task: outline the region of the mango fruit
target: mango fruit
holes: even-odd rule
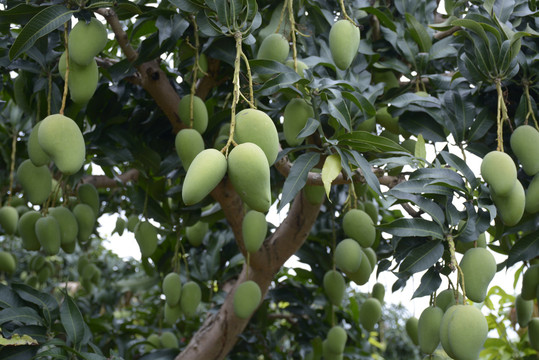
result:
[[[89,24],[82,20],[74,26],[68,36],[68,47],[70,56],[78,65],[88,65],[94,58],[98,54],[104,49],[107,41],[107,34],[106,27],[100,21],[95,18],[91,18]]]
[[[515,306],[517,317],[517,321],[521,328],[528,326],[529,321],[532,319],[534,306],[534,300],[524,300],[520,294],[516,298],[515,302]]]
[[[337,325],[332,327],[328,332],[326,339],[327,341],[327,350],[332,353],[337,354],[343,354],[347,339],[347,332],[342,327]]]
[[[253,143],[260,147],[264,152],[270,166],[275,162],[280,148],[278,134],[276,127],[271,118],[265,113],[259,110],[253,109],[245,109],[236,114],[235,127],[234,134],[235,140],[238,144],[249,142]]]
[[[56,219],[51,215],[47,215],[37,220],[35,224],[35,230],[37,238],[41,245],[47,255],[55,255],[59,252],[61,244],[61,236],[60,227]]]
[[[256,58],[259,59],[269,60],[273,60],[282,63],[287,59],[288,55],[290,49],[288,40],[281,34],[277,33],[273,33],[264,38],[258,50]]]
[[[220,151],[213,149],[206,149],[199,153],[192,162],[186,175],[182,189],[182,196],[183,200],[186,205],[192,205],[198,203],[212,191],[223,178],[227,170],[227,162],[225,157]]]
[[[446,339],[442,343],[445,352],[456,360],[475,360],[477,359],[487,337],[488,331],[488,325],[485,317],[477,307],[469,305],[453,305],[454,310],[449,309],[444,315],[441,326],[441,332],[445,330],[445,335],[440,337]]]
[[[324,187],[320,185],[307,185],[303,188],[304,194],[310,204],[314,205],[318,205],[323,203],[325,199],[325,195],[326,196]]]
[[[176,323],[180,318],[182,313],[181,308],[179,304],[172,306],[167,302],[166,304],[165,302],[164,314],[164,318],[166,323],[172,325]]]
[[[539,351],[539,318],[534,318],[532,319],[531,319],[528,325],[528,335],[530,343],[531,346],[534,350]]]
[[[346,287],[344,279],[340,272],[333,270],[329,270],[324,274],[323,281],[323,285],[324,291],[326,295],[332,304],[336,306],[340,306],[345,295],[345,291]]]
[[[438,294],[436,298],[436,306],[442,309],[445,313],[447,309],[454,305],[458,303],[463,303],[463,295],[459,292],[454,291],[456,290],[450,289],[445,289]]]
[[[116,220],[115,227],[113,231],[113,233],[117,233],[118,235],[122,236],[124,231],[126,227],[126,220],[123,218],[119,216],[118,216]]]
[[[481,175],[483,178],[499,197],[509,194],[513,189],[517,176],[517,170],[515,164],[510,156],[505,153],[498,151],[492,151],[486,154],[481,163],[480,169]]]
[[[206,106],[203,100],[199,97],[195,95],[193,101],[193,128],[201,134],[202,134],[206,131],[208,123],[208,111]],[[191,93],[183,97],[180,101],[178,107],[178,115],[181,121],[187,126],[191,126],[190,106],[191,98]]]
[[[191,226],[186,227],[186,237],[188,241],[191,245],[196,247],[201,245],[205,236],[209,229],[208,223],[202,221],[198,221],[198,222]]]
[[[535,175],[528,187],[526,191],[525,198],[525,211],[530,214],[534,214],[539,212],[539,175]]]
[[[491,191],[491,196],[501,219],[504,224],[508,226],[514,226],[520,221],[524,213],[526,202],[526,197],[524,189],[520,181],[516,180],[512,189],[505,195],[501,196],[496,193]]]
[[[181,293],[180,299],[180,303],[181,309],[184,314],[189,317],[193,316],[196,312],[201,300],[201,290],[199,286],[196,282],[192,281],[187,281],[183,286]]]
[[[373,81],[376,84],[381,83],[381,82],[385,84],[383,89],[387,92],[389,89],[393,88],[397,88],[400,86],[399,81],[393,71],[389,70],[385,70],[387,71],[375,71],[372,73]]]
[[[422,352],[428,354],[432,354],[438,346],[440,342],[440,329],[442,318],[444,314],[443,310],[436,306],[430,306],[423,310],[418,320],[417,328],[418,334],[418,343]]]
[[[527,125],[521,125],[515,129],[510,138],[511,149],[521,164],[524,171],[527,175],[533,176],[539,173],[539,157],[537,156],[539,153],[539,132],[533,126]]]
[[[400,129],[398,120],[398,117],[394,117],[389,113],[387,105],[376,110],[376,122],[381,125],[387,130],[392,133],[397,135],[400,133]],[[397,140],[398,143],[398,137]]]
[[[33,128],[29,136],[27,146],[28,154],[30,159],[35,166],[39,166],[46,165],[50,162],[50,158],[43,150],[39,144],[38,139],[38,133],[41,122],[38,122]]]
[[[378,221],[378,209],[376,205],[373,202],[367,201],[363,203],[364,208],[363,211],[364,211],[368,214],[372,221],[373,225],[377,223]]]
[[[30,210],[22,215],[19,219],[18,226],[18,231],[20,236],[21,236],[23,248],[27,250],[36,251],[40,249],[41,245],[36,235],[35,230],[35,224],[38,219],[41,218],[41,214],[34,210]]]
[[[89,102],[96,90],[99,79],[99,70],[96,61],[92,59],[88,65],[80,65],[73,61],[70,56],[69,69],[68,86],[71,99],[76,103],[83,105]],[[64,52],[59,59],[59,71],[61,76],[65,81],[65,73],[67,68],[66,59],[66,52]]]
[[[335,262],[336,266],[345,272],[353,273],[358,270],[362,261],[368,261],[367,259],[363,259],[363,254],[360,246],[355,240],[351,239],[345,239],[338,243],[335,249]]]
[[[375,252],[372,248],[368,247],[366,248],[362,248],[362,250],[366,257],[370,265],[370,268],[373,270],[377,262],[377,256]]]
[[[346,272],[347,277],[348,277],[358,285],[363,285],[367,283],[374,268],[371,266],[371,262],[365,253],[363,249],[361,249],[361,254],[362,258],[359,268],[354,272]]]
[[[98,191],[94,185],[90,183],[85,183],[78,186],[77,191],[77,196],[80,202],[86,204],[90,206],[94,212],[96,219],[99,214],[100,202]]]
[[[380,283],[376,282],[373,286],[371,294],[372,297],[375,298],[382,304],[384,303],[385,289],[384,285]]]
[[[141,221],[138,225],[135,231],[135,238],[140,248],[141,256],[146,258],[152,255],[156,249],[158,241],[157,234],[157,230],[150,222],[146,221]]]
[[[340,70],[345,70],[350,66],[358,51],[360,42],[360,33],[359,28],[347,20],[339,20],[332,25],[329,35],[329,47],[335,64]]]
[[[463,254],[468,250],[472,248],[477,247],[486,248],[487,243],[486,242],[486,237],[485,233],[481,233],[483,234],[480,234],[476,241],[476,244],[474,244],[474,241],[467,242],[457,241],[455,243],[455,250],[460,253]]]
[[[175,334],[170,331],[165,331],[160,335],[159,339],[160,339],[161,348],[170,349],[176,349],[179,347],[178,342],[178,340]]]
[[[59,224],[61,237],[61,244],[64,245],[71,244],[75,244],[78,236],[78,224],[77,219],[73,213],[66,207],[58,206],[59,207],[49,208],[49,214],[55,218]]]
[[[298,135],[307,123],[308,119],[314,117],[314,112],[312,106],[307,103],[304,99],[294,98],[286,105],[283,116],[283,131],[285,139],[289,146],[298,146],[304,141],[304,137],[298,138]]]
[[[78,226],[78,233],[77,238],[80,243],[83,244],[87,242],[94,229],[96,218],[92,208],[89,205],[80,203],[75,206],[72,211],[74,216],[77,220]]]
[[[136,226],[139,222],[139,218],[138,215],[134,214],[131,214],[128,218],[127,223],[127,227],[128,231],[133,232],[135,231]]]
[[[177,134],[175,138],[175,148],[185,170],[187,171],[195,157],[205,149],[203,138],[200,133],[194,129],[181,129]]]
[[[248,252],[253,253],[257,251],[261,246],[266,236],[268,226],[266,221],[265,214],[254,210],[250,210],[245,214],[242,224],[242,232],[245,248]]]
[[[70,175],[79,171],[84,163],[86,154],[85,144],[83,136],[78,126],[72,119],[60,114],[54,114],[46,117],[42,121],[38,131],[38,138],[39,144],[45,153],[52,159],[59,170],[66,175]]]
[[[322,343],[322,351],[323,359],[326,360],[342,360],[343,358],[343,354],[341,353],[334,353],[329,350],[328,341],[326,338]]]
[[[418,319],[414,317],[411,317],[406,320],[405,325],[405,329],[408,336],[411,340],[413,344],[417,346],[418,344]]]
[[[467,297],[474,302],[483,302],[486,296],[489,283],[493,278],[497,270],[496,261],[490,251],[485,248],[478,248],[469,249],[463,256],[460,264],[464,277],[464,285]]]
[[[36,167],[28,158],[18,166],[16,174],[17,181],[21,186],[26,197],[32,204],[37,205],[44,203],[49,196],[52,190],[52,177],[47,166],[42,166]]]
[[[12,206],[6,205],[0,208],[0,227],[4,230],[5,234],[11,235],[15,233],[17,229],[17,225],[19,220],[19,214],[17,210]]]
[[[521,295],[522,299],[527,300],[533,300],[536,296],[536,292],[538,288],[539,282],[539,264],[535,264],[526,269],[523,275],[522,282],[522,286]]]
[[[357,209],[351,209],[343,217],[342,223],[344,233],[358,242],[364,248],[370,247],[374,242],[376,235],[374,224],[370,216],[364,211]]]
[[[246,319],[250,317],[254,312],[259,305],[261,298],[261,290],[257,283],[251,280],[248,280],[238,285],[234,293],[233,302],[234,313],[238,317],[242,319]]]
[[[447,355],[454,359],[455,357],[449,342],[449,327],[448,325],[454,313],[458,308],[457,305],[450,305],[444,313],[442,320],[440,324],[440,342],[443,348]],[[463,305],[458,305],[459,307]]]
[[[163,280],[162,286],[163,294],[165,295],[166,303],[170,306],[175,306],[179,304],[181,293],[181,289],[182,285],[180,275],[174,272],[172,272],[167,274]]]
[[[154,349],[156,349],[160,347],[161,346],[160,341],[159,335],[155,334],[152,334],[146,339],[147,343],[145,346],[145,352],[148,352]]]
[[[381,304],[377,299],[373,298],[369,298],[360,306],[359,313],[359,318],[360,322],[364,329],[368,331],[372,331],[380,319],[382,314]]]
[[[297,62],[297,67],[296,71],[303,79],[304,77],[304,70],[308,69],[310,67],[302,61],[298,59]],[[285,65],[293,69],[294,69],[294,60],[292,59],[290,59],[285,62]]]
[[[12,274],[15,272],[16,268],[16,260],[14,256],[9,252],[4,251],[0,251],[0,272],[9,273],[7,274]]]
[[[228,155],[228,175],[233,186],[244,203],[252,209],[264,213],[268,211],[271,205],[270,172],[266,156],[260,147],[252,143],[242,143],[235,147]]]

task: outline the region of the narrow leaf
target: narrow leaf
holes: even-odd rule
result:
[[[352,160],[355,166],[359,167],[365,180],[371,189],[375,191],[378,195],[383,196],[380,189],[380,184],[377,176],[373,173],[372,168],[368,161],[361,154],[356,151],[348,151],[348,153],[352,155]]]
[[[539,256],[539,232],[534,232],[524,237],[517,241],[511,249],[507,261],[507,267],[509,267],[516,263],[520,261],[525,261]]]
[[[10,321],[14,321],[28,325],[32,325],[41,324],[41,318],[37,312],[33,309],[29,307],[20,307],[16,308],[7,308],[1,311],[0,312],[0,325]]]
[[[417,21],[413,15],[406,13],[405,15],[411,35],[416,42],[419,46],[421,52],[429,52],[432,45],[432,40],[428,32],[426,31],[424,26]]]
[[[60,319],[68,337],[73,343],[78,348],[84,336],[84,321],[81,313],[79,309],[72,299],[72,298],[66,295],[62,304],[60,308]]]
[[[303,188],[306,183],[309,171],[319,162],[320,154],[313,152],[308,152],[298,157],[294,163],[286,180],[283,186],[282,197],[278,208],[278,212],[286,205],[291,202],[299,191]]]
[[[340,155],[336,154],[331,154],[333,155],[328,156],[325,161],[322,170],[322,175],[321,175],[327,197],[329,198],[330,188],[331,190],[331,185],[333,181],[340,173],[342,168]]]
[[[421,159],[425,159],[426,161],[426,148],[425,141],[421,133],[417,137],[417,139],[414,150],[414,156]]]
[[[418,195],[400,191],[393,189],[389,191],[389,194],[397,199],[401,200],[405,200],[411,202],[420,207],[420,209],[424,211],[432,217],[434,221],[441,225],[444,223],[445,216],[444,212],[440,206],[433,201]]]
[[[399,273],[413,274],[427,269],[437,262],[443,254],[444,248],[441,240],[436,241],[429,241],[422,245],[412,250],[410,253],[401,264],[399,268]]]
[[[399,218],[390,223],[377,226],[380,230],[400,237],[431,237],[440,239],[444,238],[443,230],[437,223],[420,218],[409,219],[407,218]]]
[[[420,285],[413,294],[412,299],[414,298],[426,296],[431,294],[438,289],[441,284],[441,278],[438,271],[436,271],[434,267],[432,267],[422,276]]]

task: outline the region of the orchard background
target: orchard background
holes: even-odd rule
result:
[[[456,253],[482,244],[504,259],[496,265],[497,275],[516,267],[514,285],[539,254],[538,190],[529,191],[535,174],[520,168],[526,161],[539,161],[538,142],[528,141],[528,160],[516,155],[510,137],[523,124],[538,130],[538,14],[535,0],[440,1],[185,0],[141,1],[6,1],[0,4],[0,67],[2,75],[0,106],[0,204],[15,208],[18,218],[32,210],[45,215],[53,206],[71,210],[85,203],[95,211],[88,234],[54,252],[39,242],[36,249],[24,241],[26,226],[11,228],[6,211],[1,213],[0,359],[309,359],[332,358],[357,359],[420,359],[424,355],[404,332],[407,310],[386,304],[372,329],[367,326],[361,310],[374,291],[364,283],[386,271],[398,278],[386,292],[386,299],[408,285],[413,274],[424,272],[412,297],[428,297],[432,305],[446,287],[463,289]],[[185,205],[183,189],[187,172],[176,151],[178,131],[193,127],[202,135],[203,146],[229,155],[242,141],[232,137],[238,112],[253,107],[269,115],[278,133],[280,148],[276,160],[268,163],[269,199],[284,219],[278,224],[269,223],[260,249],[248,253],[241,224],[248,209],[244,195],[226,174],[204,199]],[[28,200],[43,178],[17,176],[22,163],[28,164],[30,135],[36,123],[59,112],[72,119],[84,137],[84,166],[72,174],[63,173],[53,160],[41,166],[53,180],[43,202]],[[538,341],[531,341],[525,324],[518,326],[513,304],[520,287],[509,293],[492,286],[483,302],[467,305],[486,309],[489,338],[481,345],[481,359],[537,358]],[[508,153],[527,198],[509,210],[502,201],[494,204],[491,188],[467,166],[466,152],[482,158],[496,150]],[[112,214],[120,218],[114,232],[135,231],[150,223],[157,246],[140,260],[124,260],[104,248],[98,218]],[[351,209],[362,209],[373,222],[374,242],[362,248],[362,271],[346,273],[336,263],[336,246],[351,236],[342,219]],[[105,25],[107,38],[96,52],[94,73],[82,76],[73,60],[60,59],[67,47],[89,48],[90,34],[68,42],[74,23],[89,23],[93,17]],[[200,302],[193,312],[183,309],[172,314],[163,293],[163,280],[171,271],[200,290]],[[249,279],[262,291],[257,310],[242,319],[234,309],[234,293]],[[330,270],[343,275],[347,285],[343,300],[331,301],[323,283],[324,275]],[[346,329],[347,336],[341,354],[329,354],[323,343],[334,325]],[[360,43],[356,52],[351,31],[330,41],[330,29],[338,19],[359,30]],[[277,32],[286,42],[259,52],[263,40]],[[209,115],[204,130],[196,126],[195,107]],[[308,108],[287,116],[287,104],[301,100]],[[182,119],[180,101],[198,96],[204,106],[189,102]],[[294,254],[303,265],[294,269],[282,266]],[[506,168],[496,163],[497,176],[506,178]],[[441,345],[431,358],[446,358]],[[286,58],[270,58],[284,46]],[[59,132],[57,142],[68,142],[69,134]],[[254,179],[247,190],[258,190],[259,182]],[[245,169],[261,166],[260,162],[242,164]],[[105,175],[96,175],[96,165]]]

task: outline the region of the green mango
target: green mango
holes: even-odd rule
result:
[[[393,117],[389,112],[387,106],[379,108],[376,112],[376,122],[381,125],[387,130],[392,133],[398,135],[400,132],[399,121],[398,123],[399,117]],[[398,143],[398,136],[397,141]]]
[[[529,341],[531,346],[534,350],[539,351],[539,318],[534,318],[532,319],[531,319],[528,325],[528,333]]]
[[[83,136],[78,126],[72,119],[60,114],[54,114],[46,117],[42,121],[38,131],[38,138],[39,144],[45,153],[52,159],[59,170],[66,175],[71,175],[79,171],[84,163],[86,154],[85,143]]]
[[[185,283],[182,289],[180,300],[180,304],[182,312],[188,317],[195,315],[199,304],[201,300],[201,290],[199,286],[196,282],[192,281],[187,281],[189,282]]]
[[[418,343],[420,348],[423,353],[432,354],[438,346],[440,342],[440,327],[444,313],[442,309],[436,306],[430,306],[423,310],[419,318],[417,326]]]
[[[489,250],[480,247],[469,249],[464,255],[460,263],[460,267],[464,276],[464,285],[467,297],[474,302],[483,302],[486,296],[489,283],[493,278],[497,270],[496,260]]]
[[[16,232],[19,219],[19,214],[17,210],[12,206],[6,205],[0,208],[0,225],[6,234],[12,235]]]
[[[179,273],[172,272],[167,274],[163,280],[162,287],[166,300],[166,303],[171,306],[175,306],[179,304],[181,293],[182,282]]]
[[[377,256],[375,252],[372,248],[368,247],[369,248],[362,248],[362,250],[369,262],[371,270],[372,268],[373,270],[377,262]]]
[[[505,195],[501,196],[496,193],[491,191],[491,196],[501,219],[504,224],[508,226],[513,226],[519,223],[524,213],[526,201],[525,191],[520,181],[516,180],[513,187],[510,192]]]
[[[488,330],[487,320],[480,310],[474,306],[468,305],[455,305],[456,309],[452,312],[447,325],[447,341],[451,352],[455,356],[451,356],[456,360],[477,360],[480,352],[487,338]]]
[[[175,334],[169,331],[164,331],[160,336],[160,340],[161,348],[176,349],[179,347],[178,342],[178,340]]]
[[[367,283],[374,268],[371,266],[371,262],[365,253],[362,248],[361,252],[362,260],[360,261],[360,265],[357,271],[353,272],[347,272],[346,275],[354,282],[359,285],[363,285]]]
[[[81,20],[73,27],[68,37],[68,46],[70,57],[73,61],[82,66],[90,64],[94,57],[103,50],[107,42],[107,31],[105,25],[95,18],[91,18],[89,24],[85,21]]]
[[[375,298],[382,304],[384,303],[385,289],[384,285],[378,282],[373,285],[371,297]]]
[[[78,233],[77,237],[79,242],[83,244],[87,242],[94,229],[96,218],[93,210],[88,204],[76,204],[72,211],[77,220],[78,226]]]
[[[199,97],[195,95],[193,99],[193,128],[201,134],[202,134],[206,131],[208,124],[208,111],[206,106],[203,100]],[[191,93],[183,97],[180,101],[178,107],[178,115],[181,121],[187,126],[191,126],[191,118],[190,114],[191,102]]]
[[[318,205],[323,203],[326,195],[325,190],[323,186],[313,185],[307,185],[303,188],[304,194],[310,204],[314,205]]]
[[[360,306],[359,313],[359,318],[360,322],[364,329],[368,331],[372,331],[380,319],[382,314],[381,304],[377,299],[373,298],[369,298]]]
[[[405,325],[405,329],[408,336],[411,340],[416,347],[419,344],[418,339],[418,319],[414,317],[411,317],[406,320]]]
[[[191,226],[186,227],[186,235],[187,239],[191,245],[196,247],[201,245],[205,236],[209,229],[208,223],[202,221],[198,221],[198,222]]]
[[[75,103],[83,105],[89,102],[96,90],[99,79],[99,69],[95,60],[91,60],[90,64],[84,65],[80,65],[76,63],[70,58],[69,67],[68,86],[71,98]],[[65,81],[65,73],[67,68],[66,59],[66,52],[64,52],[59,59],[59,71],[61,76]]]
[[[468,250],[475,247],[473,241],[468,242],[456,241],[455,246],[455,250],[460,253],[463,254]],[[476,247],[485,248],[486,248],[486,237],[485,233],[481,233],[476,241],[477,245]]]
[[[238,144],[250,142],[259,146],[264,152],[270,166],[275,162],[280,148],[278,133],[274,123],[270,117],[265,113],[259,110],[253,109],[245,109],[236,114],[234,138]]]
[[[77,195],[80,202],[86,204],[90,206],[94,212],[95,217],[97,218],[99,214],[100,202],[98,191],[94,185],[89,183],[85,183],[78,186],[77,191]]]
[[[20,236],[21,236],[23,248],[27,250],[36,251],[40,249],[41,245],[39,241],[35,232],[35,224],[38,219],[41,218],[41,214],[34,210],[30,210],[22,215],[19,219],[18,226],[18,231]]]
[[[508,194],[512,191],[517,178],[517,170],[515,164],[510,156],[505,153],[498,151],[490,151],[483,159],[480,168],[481,175],[483,178],[498,196],[503,196]]]
[[[389,70],[385,71],[375,71],[372,73],[373,81],[376,84],[383,82],[384,84],[385,82],[384,89],[387,92],[389,89],[394,88],[398,88],[400,85],[399,81],[393,71]]]
[[[151,334],[146,340],[149,344],[146,344],[145,348],[145,352],[148,352],[154,349],[157,349],[161,346],[160,339],[159,335],[155,334]]]
[[[449,324],[453,317],[454,313],[458,308],[458,306],[464,306],[462,305],[451,305],[445,311],[440,324],[440,341],[442,346],[444,350],[451,358],[455,359],[455,356],[452,350],[449,340]]]
[[[60,227],[56,219],[51,215],[47,215],[37,220],[35,224],[35,230],[37,238],[41,245],[47,255],[55,255],[59,252],[61,244],[61,232]]]
[[[458,303],[463,303],[463,295],[459,292],[454,291],[456,290],[450,289],[445,289],[438,294],[436,298],[436,306],[442,309],[445,313],[447,309],[456,304],[458,298]]]
[[[329,46],[332,57],[336,66],[342,70],[346,70],[351,64],[358,52],[360,41],[360,33],[359,28],[347,20],[339,20],[332,25],[329,35]]]
[[[265,214],[254,210],[250,210],[245,214],[242,224],[242,231],[243,239],[245,247],[248,252],[253,253],[257,251],[261,246],[266,236],[268,226],[266,221]]]
[[[371,133],[376,131],[376,117],[371,117],[367,119],[365,119],[360,123],[357,126],[357,130],[371,132]]]
[[[76,248],[77,242],[72,242],[70,243],[61,243],[61,247],[64,252],[68,254],[73,254]]]
[[[43,150],[39,144],[38,139],[38,133],[41,122],[38,122],[33,128],[29,136],[27,146],[28,154],[30,159],[35,166],[39,166],[46,165],[50,162],[50,158]]]
[[[174,325],[180,318],[182,313],[181,308],[182,307],[178,304],[173,306],[169,305],[169,303],[165,303],[164,314],[164,318],[166,323],[172,325]]]
[[[370,247],[374,242],[376,235],[376,230],[373,222],[370,216],[364,211],[357,209],[351,209],[343,217],[342,223],[344,233],[358,242],[364,248]]]
[[[526,197],[525,204],[525,211],[530,214],[534,214],[539,212],[539,174],[534,176],[527,189],[525,197]]]
[[[340,306],[345,295],[345,291],[346,287],[344,279],[340,272],[333,270],[329,270],[324,274],[323,281],[323,287],[326,294],[331,303],[336,306]]]
[[[533,176],[539,173],[539,132],[533,126],[527,125],[521,125],[515,129],[510,138],[511,149],[520,162],[524,171],[528,175]]]
[[[296,72],[303,78],[304,78],[304,70],[308,69],[310,67],[302,61],[298,59],[297,62],[297,68]],[[294,69],[294,60],[292,59],[290,59],[285,62],[285,65],[293,69]]]
[[[371,201],[367,201],[363,203],[364,207],[364,211],[368,214],[371,219],[373,223],[373,227],[378,221],[378,209],[376,205],[372,202]]]
[[[534,300],[524,300],[520,294],[516,298],[515,302],[515,306],[517,317],[517,321],[521,328],[527,327],[530,320],[532,319],[534,306]]]
[[[282,22],[281,21],[281,15],[284,2],[280,2],[275,8],[272,13],[269,24],[260,30],[258,34],[258,39],[264,39],[268,36],[272,34],[277,32],[279,27],[279,34],[289,34],[291,30],[290,22],[286,13],[284,15]]]
[[[342,360],[343,358],[343,354],[341,353],[337,354],[330,351],[329,348],[328,340],[326,338],[322,343],[322,351],[323,359],[326,360]]]
[[[193,129],[183,129],[178,132],[175,138],[175,146],[177,154],[181,161],[183,166],[186,171],[188,170],[192,162],[197,155],[205,149],[204,141],[201,135],[197,130]]]
[[[17,181],[21,186],[26,197],[32,204],[37,205],[44,203],[49,196],[52,190],[52,177],[47,166],[36,167],[29,159],[25,160],[18,166],[16,174]]]
[[[60,227],[61,237],[61,244],[64,245],[71,244],[75,244],[77,239],[78,233],[79,232],[77,219],[75,216],[67,207],[60,206],[53,208],[49,208],[49,214],[53,216],[57,221]]]
[[[246,319],[250,317],[254,312],[259,305],[261,300],[261,290],[257,283],[251,280],[248,280],[238,285],[234,293],[233,302],[234,312],[236,316],[242,319]]]
[[[3,272],[8,274],[12,274],[15,272],[16,268],[16,260],[14,256],[9,252],[4,251],[0,251],[0,272]]]
[[[147,258],[153,254],[157,247],[158,239],[157,234],[157,230],[150,222],[146,221],[141,221],[137,226],[135,233],[135,238],[140,248],[141,254],[142,257]]]
[[[270,172],[266,156],[260,147],[252,143],[242,143],[235,147],[228,155],[228,175],[233,186],[244,203],[251,209],[264,213],[268,211],[271,205]]]
[[[326,339],[327,341],[327,350],[332,353],[337,354],[343,354],[347,339],[347,332],[340,326],[333,326],[328,332]]]
[[[118,233],[119,236],[122,236],[124,231],[126,227],[126,220],[120,216],[116,219],[115,228],[113,231],[114,234],[114,232]]]
[[[539,264],[535,264],[531,266],[524,272],[522,280],[522,286],[521,295],[522,299],[527,300],[533,300],[536,296],[536,292],[538,288],[539,282]]]
[[[127,223],[127,227],[128,231],[133,232],[135,231],[136,226],[139,222],[139,218],[138,215],[134,214],[131,214],[128,218]]]
[[[359,269],[360,265],[363,260],[368,261],[367,259],[363,259],[363,254],[360,246],[355,240],[351,239],[345,239],[338,243],[335,249],[335,262],[336,266],[345,272],[353,273]]]
[[[292,147],[300,145],[304,141],[304,137],[298,138],[298,135],[305,126],[309,118],[314,118],[314,112],[312,106],[307,103],[304,99],[294,98],[286,105],[283,116],[283,132],[287,143]]]
[[[257,54],[256,59],[273,60],[282,63],[287,59],[290,48],[288,40],[282,35],[278,33],[273,33],[264,38],[258,50]]]
[[[206,149],[199,153],[195,158],[191,164],[185,178],[182,189],[182,196],[183,200],[186,205],[192,205],[197,203],[204,199],[217,185],[223,178],[226,173],[227,167],[227,162],[225,156],[219,151],[215,149]]]

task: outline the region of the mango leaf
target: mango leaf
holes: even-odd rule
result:
[[[444,212],[441,207],[431,200],[425,198],[421,196],[404,192],[398,190],[392,189],[387,194],[399,200],[403,200],[409,202],[411,202],[420,207],[420,209],[424,211],[429,214],[441,227],[444,222],[445,217]]]
[[[44,9],[35,15],[23,28],[13,44],[9,51],[9,56],[10,60],[13,60],[32,47],[37,40],[55,30],[69,20],[75,11],[73,10],[68,10],[64,5],[54,5]]]
[[[3,284],[0,284],[0,308],[19,307],[23,305],[23,303],[19,297],[15,294],[11,288]]]
[[[341,94],[343,97],[348,99],[354,103],[359,108],[360,108],[366,117],[372,117],[376,115],[376,109],[372,103],[364,96],[358,93],[351,93],[344,90]]]
[[[372,151],[381,152],[389,152],[393,151],[402,152],[407,152],[407,150],[395,142],[385,137],[376,135],[365,131],[354,131],[352,132],[343,134],[337,137],[339,144],[347,145],[360,152]]]
[[[465,161],[460,158],[457,155],[444,151],[443,150],[440,154],[446,163],[456,169],[456,170],[461,172],[468,181],[473,190],[474,189],[481,184],[478,179],[473,172],[466,163]]]
[[[29,286],[24,284],[12,284],[12,287],[21,298],[26,301],[32,303],[36,305],[41,309],[42,313],[47,325],[52,324],[53,317],[57,310],[59,306],[57,301],[52,295],[45,293],[40,292]]]
[[[10,339],[6,339],[1,336],[0,337],[0,346],[12,346],[31,345],[39,345],[37,341],[29,336],[27,335],[23,335],[21,336],[17,334],[14,334]]]
[[[286,205],[292,201],[299,191],[303,188],[306,183],[309,171],[320,161],[320,154],[315,152],[309,152],[299,156],[294,162],[283,186],[282,196],[278,208],[278,212]]]
[[[168,0],[171,4],[177,7],[184,12],[195,13],[202,9],[202,5],[195,1],[191,0]]]
[[[333,154],[328,156],[325,161],[322,170],[322,175],[321,175],[325,190],[328,198],[333,180],[339,175],[342,169],[341,160],[340,156],[337,154]]]
[[[0,11],[0,25],[9,24],[21,24],[26,22],[43,9],[40,7],[22,3],[10,8],[9,10]]]
[[[539,255],[539,232],[535,232],[527,235],[517,241],[510,250],[509,255],[507,261],[507,267],[510,267],[516,263],[520,261],[524,261],[535,258]]]
[[[328,102],[328,108],[329,112],[339,123],[342,126],[348,131],[352,131],[352,121],[349,109],[345,102],[341,98],[333,99]]]
[[[308,118],[307,122],[303,129],[298,133],[297,138],[305,138],[313,134],[318,129],[320,125],[319,121],[313,118]]]
[[[399,273],[409,274],[413,274],[427,269],[436,263],[441,257],[444,251],[444,247],[441,240],[435,241],[428,241],[424,244],[412,250],[400,265],[399,269]]]
[[[439,239],[443,239],[444,237],[443,229],[435,222],[420,218],[414,218],[410,219],[406,218],[400,218],[388,223],[377,226],[381,231],[386,232],[392,235],[402,237],[431,237]]]
[[[438,271],[433,267],[432,267],[427,270],[427,272],[422,276],[420,285],[413,294],[412,299],[414,298],[426,296],[431,294],[438,289],[441,284],[441,278]]]
[[[393,31],[396,31],[396,27],[390,16],[385,13],[379,9],[375,7],[364,7],[359,9],[362,10],[377,17],[381,25],[382,25],[388,28]]]
[[[405,15],[409,30],[411,35],[414,40],[418,45],[422,53],[423,52],[429,52],[432,45],[432,41],[430,36],[428,32],[426,31],[424,26],[417,21],[413,15],[406,13]]]
[[[414,156],[420,159],[425,159],[426,161],[426,148],[425,141],[422,135],[423,134],[418,134],[417,139],[414,150]]]
[[[19,307],[17,308],[7,308],[0,311],[0,325],[1,325],[7,322],[13,321],[29,325],[42,324],[42,319],[35,309],[28,307]]]
[[[493,10],[496,16],[499,20],[500,22],[504,23],[508,21],[515,8],[515,0],[495,0],[493,4]]]
[[[358,152],[354,150],[345,150],[351,157],[351,162],[361,170],[362,174],[370,188],[375,191],[378,195],[383,196],[380,189],[380,184],[377,176],[373,173],[372,168],[368,161]]]
[[[72,341],[74,345],[78,348],[81,344],[84,337],[84,320],[81,313],[79,309],[71,297],[65,294],[64,301],[60,308],[60,316],[61,322],[66,332],[68,339]]]

